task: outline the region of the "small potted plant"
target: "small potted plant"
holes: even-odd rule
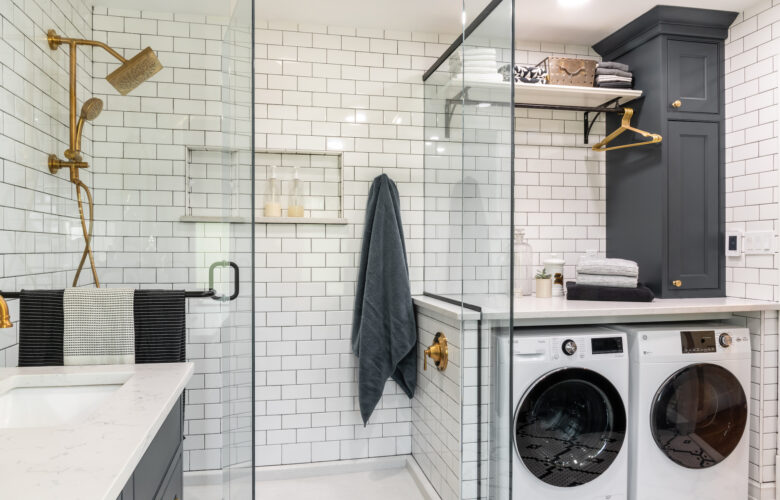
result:
[[[552,281],[551,276],[544,267],[542,270],[537,272],[535,277],[536,281],[536,297],[541,298],[550,298],[552,295]]]

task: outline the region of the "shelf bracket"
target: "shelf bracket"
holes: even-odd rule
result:
[[[616,98],[608,101],[598,108],[594,108],[595,115],[592,120],[589,120],[590,111],[585,111],[583,116],[584,140],[584,144],[589,144],[589,137],[593,126],[601,114],[607,110],[603,108],[609,108],[614,105],[614,112],[618,112],[622,109],[619,104],[620,98]]]

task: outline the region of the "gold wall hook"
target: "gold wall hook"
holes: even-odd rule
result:
[[[430,357],[440,372],[446,370],[448,362],[448,344],[446,336],[441,332],[437,332],[434,338],[434,342],[429,348],[424,351],[424,370],[427,370],[427,358]]]

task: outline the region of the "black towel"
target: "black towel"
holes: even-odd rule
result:
[[[186,361],[186,335],[185,294],[184,290],[135,290],[134,297],[135,346],[135,358],[136,364],[149,363],[161,363],[182,362]]]
[[[603,286],[583,285],[579,285],[574,282],[567,282],[567,300],[609,301],[636,302],[651,302],[655,299],[652,291],[641,283],[635,288],[609,287]]]
[[[358,360],[358,392],[361,415],[365,425],[380,400],[388,377],[392,376],[409,398],[413,398],[417,377],[417,332],[409,280],[404,238],[399,206],[400,200],[396,184],[384,174],[374,179],[368,197],[352,328],[352,349]]]
[[[63,345],[64,323],[63,300],[64,290],[22,290],[20,294],[19,345],[19,353],[18,366],[22,367],[39,366],[63,366]]]

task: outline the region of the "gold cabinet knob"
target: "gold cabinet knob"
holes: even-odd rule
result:
[[[446,336],[441,332],[437,332],[434,338],[434,342],[429,348],[424,351],[424,370],[427,370],[427,358],[430,357],[434,362],[434,363],[440,371],[444,371],[446,369],[448,361],[448,345]]]
[[[682,286],[682,281],[680,280],[674,280],[673,282],[672,280],[672,285],[679,288],[680,287]]]
[[[680,99],[676,100],[671,104],[673,108],[677,109],[678,107],[679,109],[682,105],[682,103]]]

